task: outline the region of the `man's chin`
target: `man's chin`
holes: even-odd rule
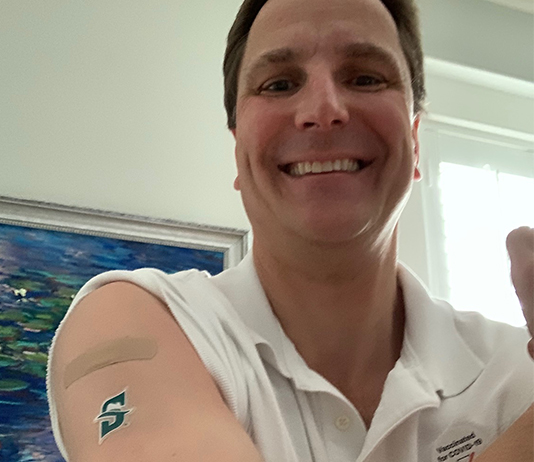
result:
[[[350,219],[347,215],[334,218],[330,217],[316,217],[312,220],[309,218],[295,227],[296,232],[305,239],[317,245],[323,245],[329,247],[353,243],[355,238],[362,234],[369,226],[369,222],[362,222],[357,219]]]

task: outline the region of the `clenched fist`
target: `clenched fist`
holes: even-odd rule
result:
[[[534,229],[524,226],[513,230],[508,235],[506,241],[507,248],[511,261],[511,278],[532,338],[534,335]],[[534,338],[528,344],[528,350],[530,355],[534,360]]]

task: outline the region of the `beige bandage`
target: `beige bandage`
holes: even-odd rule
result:
[[[113,364],[127,361],[152,359],[156,354],[158,350],[156,340],[149,338],[134,338],[126,337],[126,338],[110,341],[102,344],[81,355],[68,364],[65,370],[64,381],[65,390],[77,380],[95,371]]]

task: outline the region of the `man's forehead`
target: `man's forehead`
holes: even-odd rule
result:
[[[374,22],[388,21],[390,26],[396,30],[396,25],[389,11],[381,0],[268,0],[258,13],[251,27],[249,36],[258,33],[264,34],[269,32],[287,28],[297,22],[306,23],[310,28],[315,24],[335,20],[343,20],[366,23],[371,19]]]
[[[395,23],[388,11],[380,0],[316,0],[310,0],[303,9],[294,7],[302,5],[302,0],[269,0],[259,13],[251,28],[248,38],[244,61],[255,61],[259,57],[280,49],[295,48],[292,52],[286,50],[285,55],[300,58],[305,52],[298,47],[307,47],[327,41],[333,44],[343,44],[344,48],[355,42],[375,44],[379,47],[400,51],[400,43]],[[346,52],[337,48],[331,51],[339,55]]]
[[[380,0],[327,0],[331,3],[320,0],[310,0],[305,9],[294,8],[302,4],[302,0],[269,0],[259,14],[251,29],[247,43],[241,75],[248,82],[259,72],[273,65],[302,61],[323,47],[324,52],[333,59],[370,58],[385,63],[396,70],[399,75],[406,74],[407,66],[403,54],[396,25],[388,10]]]

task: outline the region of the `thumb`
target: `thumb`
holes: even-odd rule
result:
[[[510,256],[511,266],[511,276],[513,284],[520,302],[531,333],[534,332],[534,229],[524,226],[513,230],[507,237],[506,242],[507,249]]]

